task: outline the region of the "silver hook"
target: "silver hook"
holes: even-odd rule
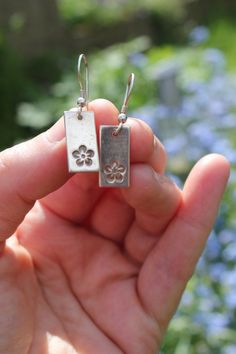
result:
[[[134,73],[131,73],[128,78],[128,82],[126,87],[126,91],[123,104],[121,109],[121,113],[125,113],[126,115],[126,110],[128,106],[128,102],[134,85],[135,76]]]
[[[118,135],[118,134],[122,128],[127,119],[126,111],[128,106],[128,104],[132,90],[134,85],[135,77],[134,73],[131,73],[128,78],[125,95],[124,97],[124,101],[119,115],[118,114],[118,119],[119,123],[118,127],[114,130],[113,135]]]
[[[77,99],[77,103],[80,108],[79,115],[78,117],[81,119],[82,118],[81,115],[82,109],[84,106],[88,106],[89,92],[89,74],[87,56],[86,58],[85,54],[80,54],[79,58],[78,59],[77,72],[78,70],[78,79],[80,87],[80,97]],[[83,61],[85,68],[85,82],[83,82],[81,71],[82,61]]]

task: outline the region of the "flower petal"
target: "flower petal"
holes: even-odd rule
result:
[[[113,172],[116,172],[117,171],[118,163],[115,161],[113,161],[111,165],[111,168]]]
[[[80,159],[80,158],[76,160],[76,164],[79,166],[83,166],[84,164],[84,159]]]
[[[85,153],[87,151],[87,147],[84,145],[80,145],[79,149],[78,150],[80,154]]]
[[[92,159],[88,157],[84,160],[86,162],[84,163],[88,166],[91,166],[92,164]]]
[[[115,177],[115,181],[118,183],[122,183],[124,180],[124,175],[118,172],[119,173],[116,173]]]
[[[117,169],[118,172],[122,174],[124,174],[126,172],[126,168],[122,165],[119,165]]]
[[[112,184],[113,183],[115,182],[115,175],[112,173],[111,173],[106,176],[106,180],[107,182]]]
[[[80,154],[78,150],[76,150],[72,152],[72,156],[75,158],[79,158],[80,156]]]
[[[106,165],[103,170],[104,174],[106,174],[107,175],[112,173],[112,170],[110,165]]]
[[[91,158],[92,157],[94,156],[94,151],[89,149],[88,151],[87,149],[87,156]]]

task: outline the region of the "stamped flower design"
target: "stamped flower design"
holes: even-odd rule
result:
[[[79,166],[88,165],[86,166],[91,166],[93,161],[92,160],[92,159],[94,155],[94,151],[90,149],[86,149],[88,148],[84,145],[80,145],[78,149],[72,152],[73,157],[76,159],[76,164]]]
[[[114,184],[112,183],[117,183],[121,184],[124,180],[126,169],[123,165],[119,165],[119,163],[115,161],[110,164],[111,165],[106,165],[103,170],[104,174],[105,174],[107,183]]]

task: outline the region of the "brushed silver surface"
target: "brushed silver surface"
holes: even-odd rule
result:
[[[99,170],[99,161],[97,140],[95,124],[94,113],[89,111],[83,111],[81,114],[83,119],[78,119],[78,111],[65,111],[64,114],[65,126],[66,132],[67,150],[68,166],[69,172],[90,172]]]
[[[117,135],[113,134],[117,127],[118,126],[100,126],[100,162],[99,185],[102,187],[111,187],[115,188],[120,187],[129,187],[130,183],[130,128],[125,126],[124,125]]]

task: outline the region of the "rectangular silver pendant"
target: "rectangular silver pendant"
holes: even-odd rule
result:
[[[99,185],[102,187],[129,187],[130,183],[130,127],[123,126],[117,136],[113,134],[117,126],[100,126],[100,164]]]
[[[97,141],[95,124],[94,113],[89,111],[83,111],[81,114],[83,119],[78,119],[78,111],[64,111],[65,128],[66,130],[67,150],[68,166],[69,172],[90,172],[99,170],[99,162]]]

